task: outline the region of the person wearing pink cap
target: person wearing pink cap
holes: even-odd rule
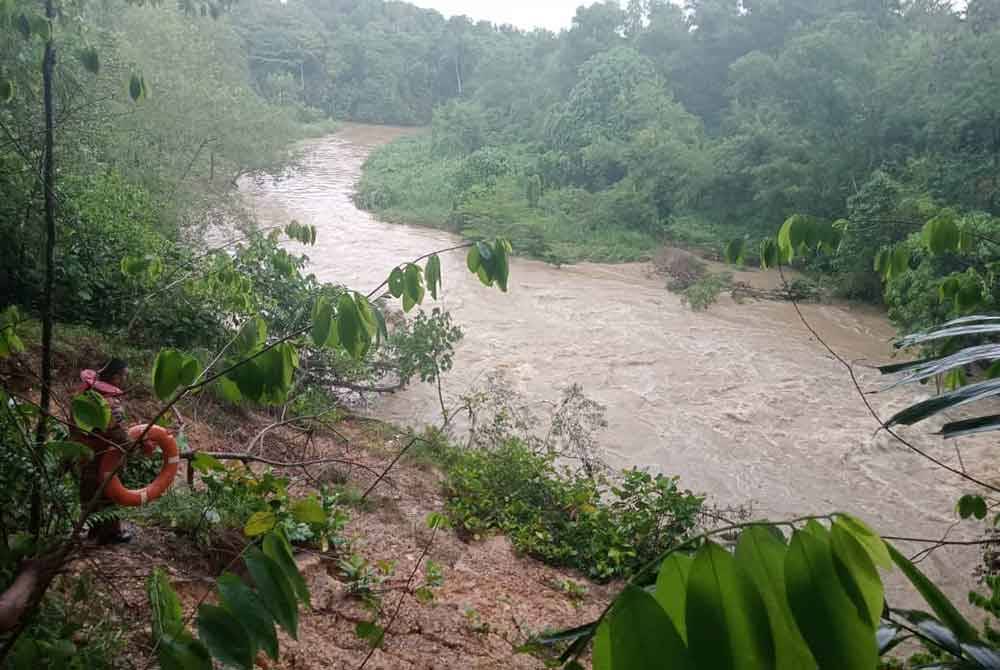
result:
[[[113,358],[98,370],[85,369],[80,374],[83,384],[79,392],[93,390],[103,396],[111,408],[111,420],[107,428],[102,431],[94,431],[88,435],[76,435],[77,439],[89,446],[94,452],[94,457],[83,465],[80,477],[80,501],[85,506],[96,495],[102,484],[99,471],[102,454],[112,447],[111,443],[125,450],[130,446],[130,440],[124,426],[125,415],[122,398],[129,371],[127,363],[123,359]],[[124,526],[120,519],[115,518],[101,521],[92,525],[87,535],[101,544],[117,544],[130,542],[133,536]],[[96,511],[108,509],[114,504],[103,497],[98,503]]]

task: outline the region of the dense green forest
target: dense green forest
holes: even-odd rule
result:
[[[282,667],[332,663],[464,667],[486,658],[509,667],[771,669],[1000,668],[1000,581],[995,563],[997,487],[992,478],[939,460],[894,432],[999,392],[995,282],[1000,186],[999,0],[972,0],[962,12],[945,2],[651,0],[592,4],[559,35],[443,16],[402,2],[327,0],[149,3],[0,0],[0,464],[0,668],[11,669]],[[721,507],[667,474],[607,466],[597,443],[607,410],[572,383],[555,402],[529,403],[494,378],[455,401],[441,391],[465,328],[434,304],[444,289],[441,255],[459,252],[483,290],[509,291],[513,252],[556,261],[642,259],[664,244],[690,245],[736,264],[795,265],[849,297],[885,302],[895,323],[908,330],[937,326],[897,342],[924,358],[880,368],[899,385],[937,380],[945,391],[881,417],[856,386],[879,428],[946,479],[957,503],[944,538],[915,538],[835,510],[780,520],[754,520],[752,507]],[[457,230],[471,240],[395,261],[377,287],[351,287],[316,279],[307,256],[324,232],[308,221],[259,221],[239,189],[250,181],[295,177],[299,140],[329,133],[347,121],[430,126],[430,130],[377,151],[367,163],[356,201],[386,217]],[[962,612],[922,571],[919,562],[943,546],[984,553],[986,573]],[[357,413],[367,399],[418,383],[436,384],[441,423],[416,429]],[[940,431],[946,439],[999,429],[1000,416],[948,415]],[[905,609],[889,595],[882,577],[894,570],[924,610]],[[985,539],[948,539],[960,522]],[[826,348],[856,385],[853,364]]]
[[[973,0],[964,14],[947,2],[808,2],[693,0],[684,6],[654,2],[600,3],[578,10],[571,28],[558,35],[467,26],[461,53],[470,53],[463,92],[435,110],[429,135],[399,142],[376,153],[369,162],[358,202],[389,217],[459,230],[472,237],[503,232],[521,252],[558,260],[627,260],[647,257],[665,240],[718,252],[726,240],[745,236],[752,242],[772,233],[792,214],[849,222],[841,253],[808,264],[826,274],[838,295],[872,301],[883,300],[883,287],[872,263],[880,247],[907,239],[939,208],[949,207],[983,233],[995,229],[1000,207],[1000,126],[995,72],[1000,64],[1000,5],[990,0]],[[930,324],[948,314],[926,303],[935,281],[969,261],[917,262],[910,272],[887,283],[884,296],[897,323],[906,329]]]

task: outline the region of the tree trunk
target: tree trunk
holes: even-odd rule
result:
[[[45,46],[43,61],[43,96],[45,129],[42,183],[44,202],[45,245],[44,250],[44,267],[45,271],[41,310],[42,326],[40,413],[35,436],[36,448],[41,448],[47,438],[47,417],[50,411],[52,378],[51,359],[54,313],[54,275],[56,234],[55,207],[54,115],[52,90],[56,52],[51,28]],[[41,496],[37,486],[41,483],[36,481],[30,504],[30,530],[37,538],[41,527]],[[46,0],[46,15],[51,23],[55,18],[53,0]]]

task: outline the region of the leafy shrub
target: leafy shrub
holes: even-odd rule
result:
[[[554,565],[576,568],[599,581],[627,575],[694,529],[703,498],[678,488],[677,479],[630,468],[614,479],[594,478],[559,466],[554,452],[534,450],[521,441],[513,438],[493,449],[474,449],[457,451],[444,483],[448,513],[457,527],[475,536],[494,530],[505,532],[518,550]]]
[[[732,273],[721,273],[719,274],[711,274],[696,281],[681,292],[681,302],[695,311],[704,311],[717,301],[719,295],[732,285]]]
[[[136,508],[136,518],[152,520],[193,536],[199,542],[210,544],[214,533],[228,529],[244,529],[253,536],[279,527],[290,542],[312,544],[325,550],[346,545],[347,541],[342,535],[348,519],[337,493],[321,490],[318,497],[297,501],[288,496],[288,480],[277,476],[268,469],[258,474],[241,466],[226,467],[213,464],[202,468],[203,488],[194,489],[175,487],[154,503],[146,507]],[[303,512],[309,506],[312,513]]]

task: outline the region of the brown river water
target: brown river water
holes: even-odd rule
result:
[[[681,476],[681,484],[723,505],[752,503],[757,517],[780,518],[841,510],[856,514],[884,534],[941,538],[955,521],[954,502],[969,486],[881,434],[845,371],[809,334],[789,303],[734,302],[726,296],[706,312],[692,313],[645,264],[554,266],[531,260],[513,259],[509,294],[482,286],[465,268],[462,252],[442,257],[444,293],[440,303],[466,331],[445,384],[445,398],[456,400],[497,370],[530,402],[554,401],[568,384],[580,383],[589,396],[606,405],[609,427],[600,438],[611,465],[636,465]],[[395,264],[460,242],[454,235],[439,230],[382,223],[354,206],[351,196],[368,152],[405,132],[399,129],[349,125],[333,136],[306,143],[302,167],[288,178],[251,187],[251,200],[262,223],[277,224],[293,218],[318,226],[317,246],[307,251],[318,278],[366,290],[377,287]],[[883,315],[871,309],[824,304],[801,307],[808,321],[837,352],[850,361],[887,361],[894,331]],[[376,403],[370,410],[380,417],[418,427],[440,421],[436,389],[419,384]],[[978,558],[977,549],[949,548],[936,552],[921,564],[961,604]],[[904,431],[918,446],[958,468],[955,446],[929,434],[937,425]],[[914,386],[870,397],[884,416],[928,395],[929,389]],[[987,440],[961,442],[964,468],[989,475],[996,463],[988,460]],[[878,373],[859,367],[859,380],[866,391],[878,388]],[[967,523],[950,530],[949,539],[974,539],[976,528]],[[918,604],[897,582],[889,593],[894,603]],[[922,545],[900,544],[913,552]]]

